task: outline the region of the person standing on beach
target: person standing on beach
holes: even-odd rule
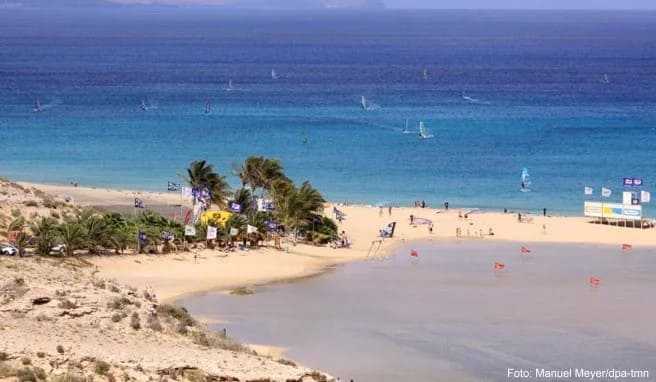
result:
[[[409,217],[410,221],[410,225],[413,225],[414,221],[414,216],[412,213]]]
[[[392,206],[388,206],[388,215],[391,216],[392,214]]]
[[[447,201],[444,202],[444,207],[447,212],[449,209],[449,202]]]
[[[545,208],[543,208],[543,216],[545,216],[546,218],[547,214],[547,209]]]

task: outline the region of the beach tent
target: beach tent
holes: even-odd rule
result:
[[[225,227],[227,221],[234,213],[227,211],[205,211],[201,216],[201,222],[207,225],[210,220],[215,222],[221,228]]]

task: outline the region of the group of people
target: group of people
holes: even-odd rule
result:
[[[423,201],[414,201],[414,207],[417,208],[426,208],[427,206],[425,200],[421,200]]]

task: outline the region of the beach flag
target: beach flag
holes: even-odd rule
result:
[[[633,246],[629,244],[622,244],[622,251],[625,252],[631,251],[633,248]]]
[[[497,270],[503,270],[505,268],[505,264],[497,262],[495,262],[494,265],[494,269]]]
[[[180,189],[180,185],[176,183],[172,182],[169,181],[167,185],[167,190],[173,192],[177,191]]]
[[[651,196],[650,192],[646,191],[641,191],[641,195],[640,197],[641,203],[650,203],[651,197]]]
[[[597,277],[593,276],[589,278],[589,282],[591,286],[596,287],[600,285],[601,283],[601,279]]]
[[[531,250],[525,246],[521,246],[520,250],[521,254],[530,254],[531,252]]]
[[[135,198],[134,201],[134,207],[136,208],[143,209],[145,208],[145,204],[144,201],[138,198]]]
[[[229,205],[229,207],[232,212],[239,213],[241,212],[242,208],[240,204],[235,202],[231,202]]]
[[[411,249],[410,256],[413,257],[419,257],[418,251],[413,249],[412,251]]]
[[[258,231],[257,227],[251,225],[247,225],[247,233],[249,234],[253,233],[257,233]]]
[[[206,236],[207,240],[213,240],[217,238],[217,236],[218,232],[217,227],[209,226],[207,228],[207,234]]]
[[[608,189],[609,188],[602,187],[602,192],[601,192],[603,197],[607,198],[611,196],[612,194],[612,190]]]
[[[191,198],[193,195],[193,189],[189,187],[182,187],[181,189],[181,193],[183,197]]]
[[[593,195],[594,191],[595,190],[591,187],[586,186],[584,189],[585,196],[586,195]]]

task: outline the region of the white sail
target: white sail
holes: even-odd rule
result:
[[[361,99],[361,106],[363,110],[368,110],[368,106],[366,97],[364,96],[362,96]]]
[[[530,191],[530,187],[531,183],[530,176],[527,168],[523,168],[521,176],[521,190],[522,192],[526,192]]]
[[[227,91],[231,91],[235,90],[235,87],[234,87],[232,79],[231,78],[228,82],[228,84],[225,90]]]
[[[425,68],[423,71],[423,78],[424,80],[428,80],[429,76],[428,69]]]
[[[430,139],[434,137],[426,127],[425,128],[424,122],[419,122],[419,133],[420,139]]]
[[[212,110],[212,106],[211,101],[210,99],[207,99],[205,103],[205,114],[210,114]]]
[[[404,134],[409,134],[412,132],[409,129],[409,121],[410,120],[406,119],[404,128],[402,132]]]
[[[35,99],[35,102],[33,111],[35,112],[39,112],[43,111],[43,109],[41,105],[39,98]]]
[[[276,69],[272,69],[271,71],[271,75],[272,79],[274,79],[275,80],[280,78],[280,77],[275,70]]]

